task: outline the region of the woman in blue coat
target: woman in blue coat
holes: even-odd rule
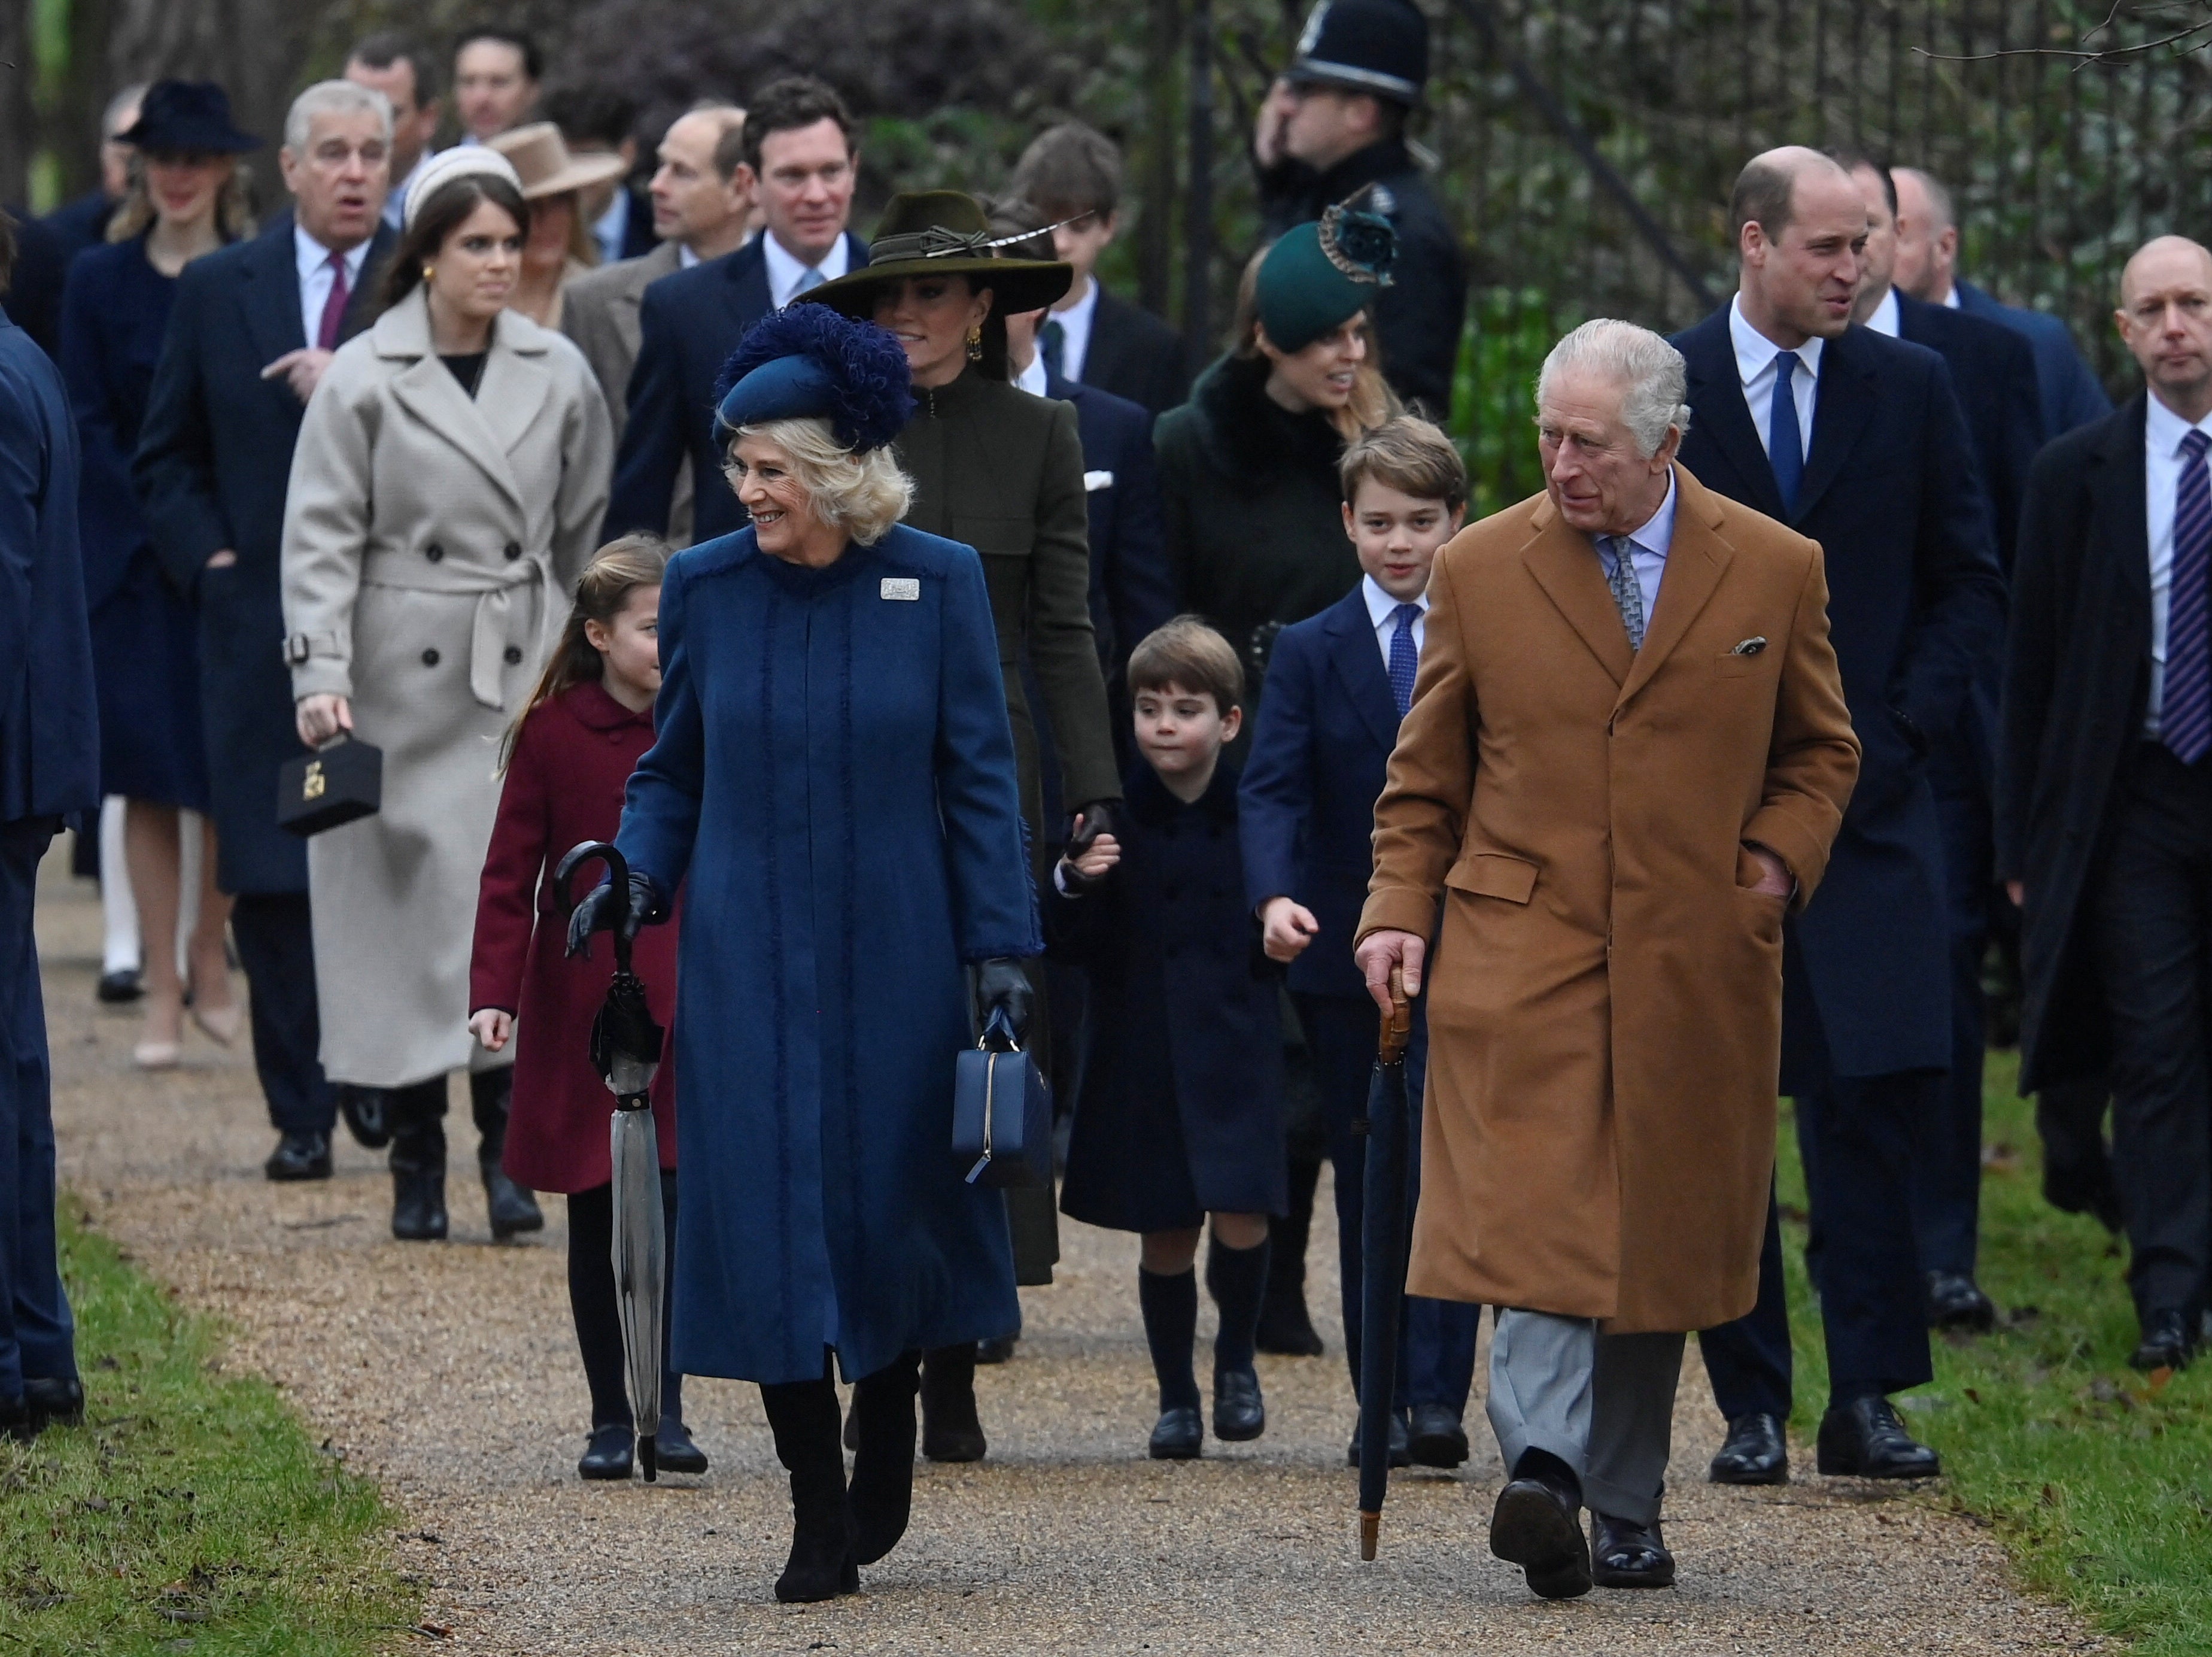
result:
[[[726,367],[719,414],[731,478],[752,525],[675,556],[662,587],[657,738],[630,781],[618,844],[632,868],[631,912],[653,920],[685,881],[675,1030],[683,1087],[672,1363],[684,1373],[756,1380],[791,1482],[796,1532],[777,1598],[811,1601],[857,1587],[857,1568],[887,1554],[905,1528],[911,1484],[920,1350],[1012,1333],[1019,1319],[1006,1210],[998,1191],[969,1185],[950,1145],[956,1052],[973,1039],[965,966],[975,966],[981,1003],[1026,1026],[1030,994],[1017,960],[1042,948],[1020,815],[1016,762],[981,562],[970,547],[899,526],[911,488],[887,447],[912,411],[906,356],[889,333],[822,307],[800,306],[757,324]],[[831,1357],[854,1386],[858,1449],[848,1496]],[[579,906],[571,947],[613,917],[605,886]]]

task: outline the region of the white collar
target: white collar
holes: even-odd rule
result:
[[[818,270],[826,283],[847,275],[850,256],[845,235],[841,234],[817,265],[809,266],[785,247],[772,230],[763,229],[761,235],[772,299],[779,308],[791,302],[804,275],[810,268]]]
[[[1900,309],[1897,290],[1893,286],[1886,290],[1882,299],[1863,325],[1869,330],[1893,338],[1899,337],[1900,328]]]
[[[1012,383],[1020,389],[1040,397],[1048,396],[1048,375],[1041,351],[1033,353],[1029,365],[1013,376]]]
[[[305,231],[295,218],[292,226],[295,253],[295,265],[299,279],[304,283],[319,271],[326,269],[332,251]],[[369,241],[365,241],[342,256],[346,271],[349,289],[357,280],[369,248]]]
[[[1667,491],[1659,507],[1642,526],[1615,539],[1632,541],[1639,548],[1663,560],[1669,554],[1676,513],[1678,490],[1671,466],[1668,471]]]
[[[2165,458],[2178,458],[2182,442],[2189,431],[2195,429],[2212,434],[2212,414],[2192,425],[2161,401],[2154,391],[2146,395],[2145,437],[2147,452]]]
[[[1941,304],[1948,308],[1961,308],[1961,301],[1958,284],[1954,278]]]
[[[1729,327],[1741,384],[1747,387],[1770,366],[1783,349],[1758,331],[1744,316],[1740,291],[1729,303]],[[1817,378],[1821,351],[1826,341],[1815,335],[1794,350],[1800,362],[1808,373]]]
[[[687,244],[679,242],[678,246],[679,269],[688,269],[702,262],[699,255]]]
[[[1371,626],[1378,630],[1389,621],[1399,605],[1408,600],[1401,600],[1393,597],[1370,575],[1363,574],[1361,588],[1370,615]],[[1410,601],[1416,604],[1425,617],[1430,606],[1429,596],[1425,589],[1417,599]]]
[[[1066,326],[1072,324],[1087,328],[1097,305],[1100,289],[1095,275],[1088,278],[1079,297],[1063,306],[1054,306],[1048,315]]]

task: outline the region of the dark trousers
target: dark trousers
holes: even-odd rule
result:
[[[1829,1076],[1794,1100],[1809,1197],[1814,1246],[1808,1260],[1819,1289],[1832,1399],[1894,1392],[1932,1379],[1920,1268],[1912,1228],[1910,1198],[1913,1148],[1921,1124],[1940,1105],[1943,1073],[1929,1071],[1861,1078]],[[1720,1410],[1729,1419],[1755,1412],[1786,1417],[1790,1410],[1790,1347],[1778,1218],[1771,1198],[1757,1305],[1745,1318],[1700,1332],[1699,1342]]]
[[[1915,1234],[1923,1270],[1973,1276],[1977,1259],[1983,1130],[1983,1087],[1987,1023],[1981,969],[1990,935],[1993,854],[1990,797],[1971,760],[1954,746],[1940,749],[1930,767],[1944,845],[1947,897],[1950,915],[1953,1041],[1949,1072],[1936,1106],[1923,1121],[1914,1159],[1911,1197]]]
[[[73,1320],[58,1270],[56,1230],[56,1161],[52,1116],[51,1074],[33,918],[37,869],[58,825],[50,819],[0,823],[0,1399],[20,1402],[26,1378],[65,1380],[76,1376]]]
[[[417,1083],[387,1090],[392,1139],[391,1164],[395,1170],[415,1169],[443,1173],[448,1155],[444,1121],[447,1108],[447,1076],[441,1075]],[[514,1081],[512,1066],[468,1073],[472,1120],[479,1132],[478,1161],[487,1171],[498,1166],[503,1149]]]
[[[1376,1056],[1378,1014],[1368,997],[1300,995],[1294,999],[1316,1066],[1334,1173],[1346,1352],[1356,1395],[1360,1371],[1365,1139],[1352,1131],[1352,1119],[1364,1114]],[[1408,1295],[1401,1319],[1396,1406],[1438,1404],[1462,1413],[1469,1394],[1480,1314],[1478,1306]],[[1414,1127],[1408,1146],[1414,1186],[1418,1190],[1420,1116],[1426,1054],[1425,1019],[1417,1011],[1407,1066],[1408,1103]]]
[[[612,1258],[613,1209],[611,1184],[569,1195],[567,1201],[568,1220],[568,1279],[573,1318],[591,1398],[592,1427],[634,1424]],[[665,1222],[665,1282],[674,1282],[676,1264],[677,1181],[674,1170],[664,1170],[659,1177]],[[664,1421],[682,1421],[681,1377],[667,1364],[668,1340],[672,1320],[664,1307],[661,1416]]]
[[[2087,906],[2087,930],[2112,1029],[2113,1166],[2130,1247],[2130,1280],[2140,1314],[2203,1306],[2212,1246],[2212,1129],[2208,1118],[2212,1067],[2208,1062],[2208,935],[2212,933],[2212,762],[2186,766],[2160,744],[2138,746],[2112,812],[2110,850]]]
[[[240,893],[234,899],[230,924],[250,989],[251,1025],[255,1064],[272,1125],[287,1134],[331,1133],[337,1119],[336,1096],[319,1063],[319,1023],[308,896],[299,893]]]

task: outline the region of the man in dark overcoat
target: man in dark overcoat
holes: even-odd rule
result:
[[[1879,1477],[1928,1477],[1937,1458],[1908,1435],[1886,1397],[1931,1378],[1923,1290],[1911,1219],[1911,1171],[1917,1125],[1938,1110],[1951,1051],[1950,958],[1941,825],[1926,766],[1932,734],[1954,728],[2002,635],[2004,590],[1971,444],[1942,357],[1850,323],[1868,232],[1865,203],[1844,169],[1817,151],[1791,147],[1756,156],[1739,175],[1729,209],[1738,237],[1740,290],[1728,306],[1674,339],[1687,361],[1692,423],[1681,459],[1707,486],[1781,521],[1827,550],[1833,643],[1864,760],[1819,898],[1788,925],[1781,1090],[1794,1099],[1807,1171],[1832,1388],[1818,1447],[1820,1471]],[[1778,1227],[1770,1213],[1758,1303],[1750,1316],[1701,1334],[1700,1347],[1731,1431],[1712,1473],[1725,1483],[1786,1480],[1791,1361]]]
[[[2021,1088],[2027,1092],[2109,1071],[2113,1104],[2113,1152],[2142,1337],[2131,1361],[2138,1368],[2180,1368],[2194,1355],[2212,1264],[2212,1058],[2208,1053],[2207,919],[2212,899],[2212,645],[2208,637],[2208,566],[2212,556],[2212,253],[2181,237],[2159,237],[2133,256],[2122,278],[2118,323],[2148,386],[2116,412],[2051,443],[2033,472],[2015,573],[1997,787],[1997,868],[2024,911]]]
[[[51,360],[0,310],[0,1435],[27,1440],[50,1421],[81,1418],[83,1396],[74,1354],[74,1324],[58,1267],[50,1066],[32,917],[38,867],[62,819],[95,815],[99,807],[98,739],[89,629],[77,537],[78,437],[66,390]],[[14,255],[13,221],[0,212],[0,295],[6,292]]]
[[[276,823],[278,770],[302,753],[283,642],[279,559],[287,485],[305,404],[336,345],[374,320],[382,265],[397,237],[383,222],[391,109],[381,94],[341,82],[312,86],[295,102],[282,159],[295,210],[275,230],[191,262],[182,276],[133,465],[155,551],[172,580],[199,606],[202,695],[219,850],[218,886],[234,897],[232,929],[249,983],[256,1069],[280,1140],[265,1168],[271,1179],[327,1178],[337,1103],[321,1070],[305,843]],[[351,1123],[366,1144],[384,1143],[380,1120],[363,1111]]]

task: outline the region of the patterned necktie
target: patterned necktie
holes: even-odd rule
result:
[[[2206,453],[2212,438],[2193,429],[2184,437],[2173,530],[2160,725],[2162,742],[2184,763],[2193,765],[2212,752],[2212,636],[2208,636],[2208,576],[2212,574],[2212,474],[2207,474]]]
[[[1804,444],[1794,395],[1794,377],[1802,365],[1795,351],[1782,351],[1775,357],[1776,378],[1771,409],[1769,452],[1773,473],[1786,512],[1794,515],[1804,467]]]
[[[332,283],[319,319],[316,343],[317,349],[328,351],[336,349],[349,297],[349,283],[343,254],[332,252],[328,261],[332,272]]]
[[[1601,538],[1612,554],[1612,564],[1607,572],[1607,582],[1632,649],[1640,650],[1646,628],[1643,595],[1632,557],[1633,541],[1626,536]]]
[[[1414,637],[1414,627],[1423,613],[1420,606],[1408,602],[1397,605],[1390,617],[1395,626],[1390,638],[1387,673],[1398,715],[1402,721],[1411,705],[1417,673],[1419,652]]]
[[[1039,333],[1040,350],[1049,374],[1056,377],[1064,377],[1065,329],[1058,320],[1048,319]]]

